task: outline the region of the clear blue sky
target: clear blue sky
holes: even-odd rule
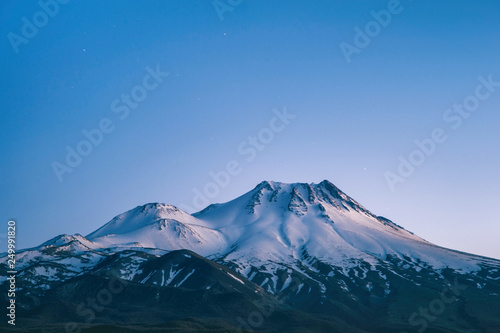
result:
[[[193,206],[193,189],[202,189],[211,179],[208,172],[223,170],[231,159],[237,161],[240,169],[210,202],[225,202],[245,192],[264,179],[286,182],[318,182],[327,178],[373,212],[390,219],[430,241],[451,248],[498,258],[500,182],[500,86],[456,129],[442,118],[447,110],[475,93],[479,75],[500,82],[500,1],[402,1],[388,24],[372,31],[369,45],[352,54],[348,64],[340,46],[343,42],[354,46],[355,26],[363,30],[374,19],[370,11],[387,10],[389,1],[236,1],[220,0],[219,10],[231,8],[219,16],[211,1],[176,1],[73,1],[48,9],[54,16],[39,14],[42,9],[36,1],[4,1],[0,4],[1,106],[0,133],[0,219],[7,229],[7,219],[17,219],[19,247],[35,246],[60,233],[89,233],[120,213],[147,202],[163,202],[183,207]],[[404,182],[390,188],[383,174],[397,171],[400,155],[407,158],[416,148],[414,141],[429,138],[434,128],[442,128],[447,137]],[[81,131],[98,128],[102,119],[109,119],[112,128],[71,173],[63,173],[61,183],[53,170],[53,161],[65,164],[67,145],[73,149],[85,138]],[[248,149],[248,136],[260,133],[274,117],[273,109],[297,115],[251,160],[237,148]],[[122,108],[121,96],[140,91],[148,68],[170,73],[123,119],[110,108],[116,98]],[[23,25],[35,19],[40,26],[36,34]],[[151,76],[145,80],[150,87],[157,84]]]

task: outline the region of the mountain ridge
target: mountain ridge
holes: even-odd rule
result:
[[[174,297],[186,315],[202,316],[203,311],[218,317],[222,316],[220,300],[229,299],[233,302],[243,302],[245,311],[255,311],[254,301],[271,302],[280,318],[290,316],[290,310],[296,316],[319,324],[321,316],[327,316],[325,332],[369,332],[384,326],[383,332],[396,332],[409,328],[407,320],[411,313],[412,304],[407,302],[407,297],[424,304],[439,296],[438,291],[450,281],[459,279],[468,286],[467,298],[463,297],[450,306],[450,315],[433,324],[437,328],[465,311],[469,315],[458,320],[455,332],[460,332],[459,327],[495,327],[488,333],[500,328],[500,304],[496,304],[500,290],[500,260],[479,256],[444,248],[426,241],[386,218],[373,214],[326,179],[319,183],[286,183],[263,181],[248,192],[228,202],[210,205],[197,213],[189,214],[170,204],[151,203],[136,207],[115,217],[85,237],[79,234],[57,236],[36,247],[19,251],[17,255],[18,278],[23,286],[24,297],[39,297],[49,310],[60,296],[77,308],[72,299],[80,300],[79,288],[89,293],[93,285],[102,287],[111,277],[131,286],[123,301],[138,297],[146,312],[149,306],[159,313],[152,322],[161,321],[162,315],[176,321],[175,304],[169,304],[166,311],[166,297]],[[268,329],[279,327],[277,333],[288,327],[289,323],[270,318]],[[185,302],[184,298],[194,301],[198,296],[207,301],[199,308]],[[0,258],[0,272],[7,272],[7,256]],[[476,311],[468,310],[469,303],[486,314],[479,319]],[[230,316],[222,320],[229,325],[238,325]],[[112,320],[129,323],[129,319],[120,315]],[[136,307],[119,306],[120,311],[127,313]],[[373,323],[355,324],[361,318],[369,318]],[[302,323],[296,323],[297,327],[308,327]],[[0,277],[0,283],[7,283],[5,278]]]

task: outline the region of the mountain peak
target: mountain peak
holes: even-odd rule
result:
[[[172,205],[161,203],[147,203],[147,204],[141,206],[135,207],[137,208],[135,209],[140,208],[142,213],[157,213],[159,214],[164,213],[174,213],[182,211],[178,208]]]
[[[161,203],[149,203],[130,210],[115,217],[109,222],[85,237],[91,239],[112,234],[124,234],[159,222],[160,221],[167,219],[182,221],[191,218],[189,214],[172,205]]]
[[[261,182],[253,189],[256,191],[260,191],[266,189],[271,191],[275,189],[276,184],[280,184],[279,183],[265,180]]]
[[[311,251],[319,248],[342,244],[355,252],[375,253],[381,258],[392,251],[392,242],[410,238],[419,242],[423,241],[390,221],[371,213],[329,181],[325,180],[319,183],[284,183],[265,180],[261,182],[252,190],[229,202],[211,205],[196,214],[191,215],[171,205],[159,203],[151,203],[137,207],[114,218],[104,226],[87,236],[90,241],[103,246],[135,244],[138,246],[168,250],[190,249],[203,255],[227,254],[232,253],[244,256],[249,255],[266,258],[271,254],[280,260],[289,260],[290,252],[292,257],[300,257],[299,250],[308,243]]]
[[[353,210],[370,215],[371,213],[329,181],[324,180],[318,184],[314,183],[286,183],[270,181],[261,181],[252,191],[241,197],[249,196],[246,207],[252,214],[256,212],[256,207],[263,205],[265,202],[274,203],[287,208],[295,213],[295,209],[299,206],[301,211],[304,213],[307,205],[331,205],[338,209]]]

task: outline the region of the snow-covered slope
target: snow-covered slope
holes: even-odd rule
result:
[[[422,239],[387,219],[373,214],[326,180],[318,184],[262,182],[249,192],[227,203],[211,205],[200,212],[191,215],[171,205],[159,204],[149,204],[137,207],[116,217],[108,223],[85,238],[105,248],[114,246],[156,248],[167,250],[187,249],[211,258],[223,258],[240,266],[266,264],[273,262],[292,264],[303,257],[305,253],[332,265],[346,267],[357,265],[355,258],[374,264],[389,257],[417,262],[438,269],[449,267],[458,270],[469,271],[478,269],[481,258],[438,247]]]
[[[456,269],[470,270],[477,269],[478,258],[435,246],[388,220],[371,213],[328,181],[324,181],[318,184],[286,184],[274,182],[263,182],[250,192],[226,204],[210,206],[206,209],[194,215],[212,228],[219,230],[226,236],[233,250],[226,258],[232,260],[242,259],[246,262],[250,259],[271,260],[282,262],[299,259],[305,250],[310,255],[335,265],[345,265],[354,258],[373,262],[373,258],[384,260],[390,255],[401,259],[408,258],[428,264],[436,268],[450,267]]]

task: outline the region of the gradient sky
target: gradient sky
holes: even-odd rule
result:
[[[193,189],[202,189],[211,179],[208,172],[223,170],[231,159],[239,162],[242,170],[210,202],[225,202],[248,191],[263,179],[287,182],[319,182],[327,178],[375,214],[382,215],[438,245],[500,259],[499,237],[500,167],[500,87],[455,131],[442,119],[445,111],[474,93],[480,75],[500,82],[500,1],[401,1],[401,10],[348,64],[339,46],[342,42],[354,44],[355,26],[363,30],[373,18],[369,12],[387,9],[388,1],[243,1],[219,17],[211,1],[176,1],[70,1],[59,8],[34,37],[19,45],[17,54],[8,38],[10,32],[21,36],[25,16],[30,22],[42,8],[36,1],[4,1],[0,4],[1,106],[0,125],[0,221],[5,221],[0,246],[4,246],[8,219],[15,218],[18,224],[18,247],[33,247],[58,234],[90,233],[120,213],[149,202],[163,202],[185,208],[193,205]],[[449,138],[392,192],[384,177],[385,171],[396,172],[400,156],[406,157],[417,148],[414,141],[429,138],[434,128],[443,128]],[[74,149],[84,137],[81,131],[97,128],[104,117],[111,120],[115,129],[60,182],[51,167],[54,160],[64,164],[67,145]],[[111,108],[112,102],[143,82],[148,67],[170,73],[123,121]],[[275,108],[297,115],[250,163],[238,150],[239,145],[268,126]]]

